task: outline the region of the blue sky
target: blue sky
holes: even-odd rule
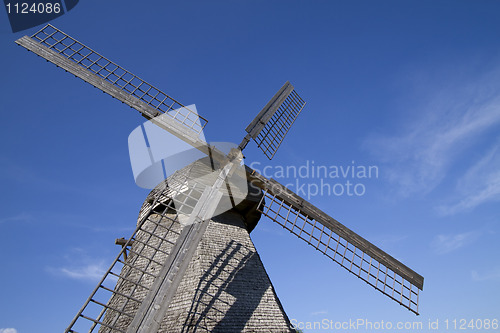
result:
[[[110,0],[106,1],[82,1],[76,8],[51,23],[185,104],[196,104],[198,112],[209,120],[204,135],[211,141],[241,141],[246,126],[287,79],[308,103],[271,163],[251,142],[245,152],[247,164],[298,167],[311,163],[327,166],[378,166],[379,177],[350,180],[365,186],[365,195],[314,195],[309,201],[426,277],[420,305],[421,316],[417,317],[351,275],[277,225],[263,219],[251,236],[289,317],[300,322],[366,320],[377,322],[423,322],[425,332],[429,320],[478,319],[500,319],[499,205],[500,195],[500,72],[500,4],[496,1],[269,1],[140,2]],[[67,326],[118,251],[113,239],[130,235],[146,191],[135,185],[128,156],[127,137],[144,120],[138,113],[14,44],[14,40],[39,28],[12,34],[4,10],[0,15],[2,118],[0,172],[2,203],[0,214],[0,250],[3,256],[0,278],[0,333],[59,332]],[[324,181],[341,184],[347,180],[330,178]],[[320,179],[313,178],[300,181],[319,184]]]

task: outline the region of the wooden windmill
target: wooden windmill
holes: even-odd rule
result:
[[[31,37],[25,36],[15,42],[80,78],[140,112],[146,118],[207,155],[173,174],[150,193],[141,209],[135,230],[130,238],[117,241],[123,248],[68,327],[66,332],[278,332],[292,331],[290,324],[248,234],[263,214],[315,248],[354,275],[414,313],[418,315],[418,296],[423,287],[423,277],[349,229],[273,179],[268,179],[241,163],[243,156],[241,152],[252,138],[269,159],[273,157],[288,131],[305,104],[289,81],[280,89],[246,129],[247,133],[242,142],[227,154],[199,138],[207,121],[158,89],[147,83],[51,25],[47,25]]]

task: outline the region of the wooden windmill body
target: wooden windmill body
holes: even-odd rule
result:
[[[166,304],[165,299],[160,303],[168,309],[160,309],[156,331],[161,332],[284,332],[290,331],[290,323],[277,297],[248,233],[256,226],[260,216],[256,209],[262,197],[262,192],[251,191],[235,208],[211,218],[207,223],[204,231],[191,259],[186,260],[187,265],[174,295]],[[210,165],[205,158],[177,172],[152,191],[144,203],[140,215],[146,220],[139,219],[138,224],[142,224],[135,235],[123,267],[108,306],[116,310],[107,311],[103,321],[105,328],[100,328],[103,332],[107,331],[106,325],[126,331],[131,325],[134,317],[152,289],[155,280],[142,271],[155,273],[160,270],[180,238],[183,226],[179,221],[187,218],[187,214],[178,214],[172,197],[176,195],[175,188],[182,186],[187,178],[202,171],[209,175],[212,171]],[[200,195],[194,191],[184,195],[183,200]],[[132,299],[140,300],[135,303]]]
[[[24,36],[15,42],[139,111],[144,117],[207,155],[173,174],[152,191],[141,208],[136,229],[129,239],[119,241],[122,249],[104,276],[68,327],[66,332],[287,332],[293,330],[248,234],[263,214],[327,256],[354,275],[414,313],[418,315],[418,296],[423,287],[423,277],[274,180],[266,178],[242,163],[242,151],[252,138],[270,160],[305,104],[289,81],[278,91],[246,129],[247,133],[242,142],[227,154],[199,138],[207,121],[172,98],[51,25],[47,26],[30,37]]]

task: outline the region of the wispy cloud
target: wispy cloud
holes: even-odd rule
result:
[[[408,235],[396,234],[378,234],[376,235],[370,235],[369,239],[374,243],[383,248],[392,246],[396,244],[400,243],[408,239]]]
[[[289,231],[276,225],[272,225],[268,223],[261,223],[261,224],[258,229],[255,230],[255,232],[262,233],[270,234],[278,236],[284,236],[289,234]]]
[[[0,333],[17,333],[17,330],[14,328],[0,328]]]
[[[473,280],[478,282],[487,281],[500,281],[500,267],[485,273],[479,273],[475,270],[472,271],[471,274]]]
[[[85,182],[82,187],[82,182],[68,181],[52,176],[50,176],[38,169],[32,163],[26,164],[21,161],[4,156],[0,156],[0,179],[13,185],[36,190],[43,190],[44,194],[53,192],[75,194],[91,198],[100,200],[104,199],[108,201],[115,200],[113,197],[107,196],[105,191],[100,191],[101,184],[94,182]],[[123,200],[123,196],[116,199],[117,200]]]
[[[8,217],[0,218],[0,224],[4,223],[17,222],[26,222],[31,220],[34,218],[29,214],[24,212],[13,216]],[[2,333],[1,330],[0,333]]]
[[[77,248],[73,248],[65,257],[67,263],[59,267],[46,267],[47,271],[51,274],[64,277],[83,281],[96,282],[103,277],[108,267],[105,260],[101,258],[93,258],[87,254],[84,250]]]
[[[324,315],[328,314],[328,311],[324,310],[320,310],[320,311],[313,312],[309,315],[316,316],[320,315]]]
[[[372,135],[364,142],[364,146],[378,157],[382,163],[386,164],[387,173],[390,181],[398,185],[398,192],[402,195],[410,195],[416,193],[428,193],[441,183],[446,176],[459,163],[455,163],[464,153],[477,146],[479,140],[492,133],[495,128],[500,126],[500,90],[497,83],[500,79],[500,71],[495,71],[481,77],[469,78],[468,84],[458,84],[446,82],[446,88],[440,88],[438,84],[433,86],[433,90],[420,98],[429,101],[419,106],[410,106],[405,119],[406,123],[400,127],[400,133],[377,135]],[[498,189],[497,185],[491,188],[485,188],[483,193],[477,192],[474,205],[478,205]],[[410,115],[416,115],[414,120],[408,121]]]
[[[91,281],[95,281],[99,280],[103,276],[106,271],[106,267],[102,261],[98,263],[92,264],[88,264],[83,266],[77,267],[65,267],[57,269],[63,274],[68,277],[75,279]]]
[[[440,235],[436,236],[431,245],[435,253],[440,254],[446,254],[452,252],[472,243],[476,241],[480,236],[482,232],[476,231],[467,232],[456,234]]]
[[[493,201],[500,201],[500,143],[497,143],[492,149],[468,170],[462,178],[457,182],[457,192],[461,196],[456,201],[446,205],[443,205],[438,208],[440,213],[444,215],[451,215],[461,211],[473,209],[483,203]]]
[[[72,186],[72,184],[63,183],[56,179],[51,179],[47,178],[37,170],[35,166],[25,164],[19,161],[4,156],[0,156],[0,179],[3,179],[23,185],[36,186],[41,186],[47,190],[67,191],[71,190],[72,191],[79,190],[76,186]]]

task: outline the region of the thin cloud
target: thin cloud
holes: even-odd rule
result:
[[[52,274],[58,276],[88,282],[96,282],[100,280],[107,270],[108,266],[106,260],[93,258],[90,256],[83,250],[79,248],[72,248],[65,257],[67,264],[57,267],[46,267],[47,271]]]
[[[0,328],[0,333],[17,333],[18,331],[14,328]]]
[[[81,267],[61,268],[59,270],[62,274],[70,278],[81,280],[91,281],[95,281],[99,280],[103,276],[106,271],[106,267],[104,266],[103,262],[100,262],[96,264],[89,264]]]
[[[478,282],[489,281],[500,281],[500,268],[495,268],[497,269],[484,273],[481,274],[474,270],[471,273],[472,278],[473,280]]]
[[[369,238],[373,243],[378,244],[381,248],[392,246],[396,244],[400,243],[408,239],[409,235],[393,234],[382,234],[378,235],[371,235]]]
[[[290,232],[289,231],[274,224],[269,224],[272,222],[268,220],[270,219],[265,219],[264,223],[260,222],[258,230],[257,232],[259,232],[276,235],[277,236],[284,236],[289,234]]]
[[[364,142],[364,146],[386,164],[386,170],[390,181],[398,185],[398,191],[401,195],[406,196],[416,193],[428,193],[441,183],[451,169],[455,166],[454,162],[468,149],[472,149],[479,139],[500,125],[500,90],[496,86],[500,76],[500,72],[496,71],[481,78],[477,78],[467,85],[450,85],[445,89],[437,88],[421,98],[429,101],[425,105],[414,107],[410,114],[417,114],[417,119],[410,121],[406,120],[409,125],[401,126],[402,131],[398,134],[386,135],[373,135]]]
[[[126,232],[127,236],[136,229],[133,226],[129,227],[115,226],[111,225],[111,226],[104,227],[98,226],[90,226],[88,227],[91,231],[100,233],[103,232],[112,232],[116,234],[116,233],[120,232]],[[81,226],[84,227],[86,226]]]
[[[435,253],[440,254],[447,254],[457,250],[476,241],[480,237],[481,233],[477,231],[463,233],[447,235],[438,235],[434,240],[431,245]]]
[[[500,143],[492,148],[487,154],[469,169],[457,184],[457,192],[461,194],[461,198],[447,205],[443,205],[439,207],[439,212],[444,215],[452,215],[465,210],[470,210],[486,202],[496,201],[500,201]]]
[[[324,310],[320,310],[322,311],[313,312],[309,315],[315,316],[319,315],[323,315],[328,314],[328,311]]]
[[[0,224],[4,223],[17,222],[25,222],[30,221],[34,218],[29,214],[24,212],[13,216],[8,217],[0,218]],[[2,333],[1,330],[0,333]]]

